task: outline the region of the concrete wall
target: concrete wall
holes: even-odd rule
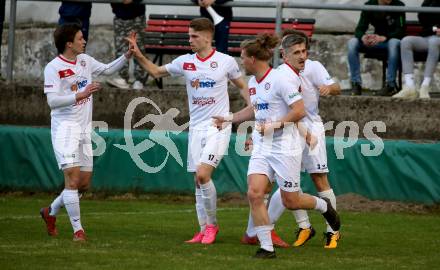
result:
[[[409,101],[379,97],[364,97],[338,96],[322,98],[320,104],[321,115],[325,122],[334,121],[333,129],[329,131],[327,135],[333,135],[337,125],[344,121],[353,121],[354,126],[359,128],[359,137],[364,137],[364,128],[369,121],[382,121],[386,126],[386,133],[376,133],[382,138],[396,139],[431,140],[438,140],[440,132],[440,100],[436,99],[430,100],[417,100]],[[164,113],[170,108],[178,108],[180,112],[176,122],[181,125],[189,120],[186,90],[182,87],[174,87],[161,90],[152,87],[147,90],[140,91],[122,90],[107,87],[94,95],[94,121],[106,121],[110,128],[123,128],[123,121],[125,112],[128,105],[134,98],[141,96],[147,97],[156,103]],[[7,84],[0,82],[0,124],[43,126],[50,126],[50,111],[40,84]],[[143,104],[136,108],[131,124],[135,123],[147,114],[157,114],[157,112],[151,105]],[[244,106],[237,90],[230,90],[231,111],[235,112]],[[152,128],[147,124],[144,128]]]
[[[32,80],[42,80],[44,67],[48,62],[56,56],[56,50],[53,44],[52,35],[54,25],[44,28],[38,25],[29,25],[25,24],[16,29],[16,44],[14,73],[15,78],[21,81]],[[341,82],[342,88],[347,89],[350,87],[346,52],[346,43],[353,36],[349,35],[335,35],[317,34],[313,36],[310,55],[311,59],[318,60],[322,62],[327,68],[330,74]],[[90,39],[86,52],[102,62],[110,62],[114,57],[113,32],[112,25],[92,27],[90,31]],[[367,59],[362,61],[362,75],[365,88],[372,89],[380,89],[382,77],[381,70],[381,62],[374,60]],[[3,42],[1,49],[1,62],[2,74],[5,74],[7,55],[7,32],[5,30]],[[438,91],[440,84],[440,66],[434,76],[433,91]],[[423,64],[419,63],[415,72],[417,81],[422,77]],[[183,84],[182,80],[167,78],[164,82],[169,85],[178,84]],[[167,56],[164,60],[166,63],[172,60],[175,56]]]

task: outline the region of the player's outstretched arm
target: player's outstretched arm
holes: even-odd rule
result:
[[[132,53],[138,62],[152,77],[157,78],[165,77],[170,75],[166,69],[165,66],[160,66],[160,67],[155,64],[147,57],[143,55],[138,46],[136,41],[137,39],[136,34],[137,33],[133,32],[128,36],[130,37],[125,38],[129,43],[129,47]]]

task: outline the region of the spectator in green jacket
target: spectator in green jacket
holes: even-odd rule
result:
[[[362,11],[358,24],[355,31],[355,37],[349,40],[348,45],[348,59],[350,70],[350,75],[352,86],[352,95],[361,95],[362,83],[361,79],[359,55],[360,52],[382,52],[387,53],[388,59],[388,64],[386,78],[386,86],[379,91],[379,95],[390,96],[396,93],[397,89],[395,80],[400,58],[400,40],[404,35],[405,13],[395,12]],[[398,0],[369,0],[364,5],[381,5],[404,6],[404,3]],[[371,24],[374,28],[374,34],[366,33]]]

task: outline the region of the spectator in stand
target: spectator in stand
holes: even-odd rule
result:
[[[233,0],[192,0],[192,2],[197,3],[200,7],[200,12],[201,16],[205,17],[213,21],[211,16],[206,9],[207,7],[211,6],[218,14],[224,18],[221,22],[215,25],[215,30],[214,37],[216,50],[223,53],[227,54],[228,50],[228,44],[230,24],[232,20],[233,13],[232,12],[232,7],[223,6],[223,4]]]
[[[111,4],[114,15],[114,37],[116,56],[117,57],[125,53],[128,48],[128,43],[123,39],[126,37],[132,32],[136,32],[138,37],[139,37],[138,46],[142,48],[143,38],[143,34],[146,26],[145,5],[140,3],[142,0],[125,0],[121,3],[113,3]],[[131,88],[128,83],[129,79],[128,65],[125,65],[119,72],[119,76],[113,77],[106,81],[117,88],[125,89]],[[143,89],[143,82],[145,81],[146,73],[138,63],[134,59],[134,81],[131,87],[134,89],[139,90]]]
[[[386,86],[377,93],[383,96],[390,96],[396,93],[397,89],[395,80],[400,58],[400,40],[404,35],[405,13],[395,12],[362,11],[358,24],[355,31],[355,37],[349,40],[348,45],[348,59],[350,70],[350,75],[352,86],[352,95],[361,95],[362,85],[360,69],[359,52],[380,51],[385,51],[388,55],[388,64],[386,76]],[[381,5],[404,6],[404,3],[398,0],[369,0],[364,5]],[[374,34],[367,34],[366,32],[371,24],[374,28]]]
[[[421,98],[429,98],[430,84],[439,59],[440,41],[440,14],[432,13],[419,13],[418,15],[419,21],[423,28],[421,36],[408,36],[402,39],[401,44],[401,54],[402,66],[404,77],[404,85],[401,91],[393,96],[399,98],[415,98],[418,96]],[[427,53],[426,63],[424,73],[424,77],[418,92],[417,93],[414,78],[414,52],[420,52]],[[440,7],[440,0],[426,0],[422,3],[422,7]]]
[[[59,11],[60,17],[58,23],[59,25],[63,25],[66,23],[77,23],[81,25],[81,31],[86,42],[88,39],[89,25],[91,13],[92,6],[92,2],[80,2],[62,1]]]

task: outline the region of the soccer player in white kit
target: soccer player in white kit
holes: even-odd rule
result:
[[[301,147],[298,129],[295,124],[305,116],[304,105],[302,98],[299,92],[300,86],[300,78],[291,76],[287,77],[281,72],[270,67],[268,62],[273,54],[272,50],[278,43],[278,37],[267,34],[261,34],[254,40],[247,40],[242,43],[242,63],[247,75],[253,75],[248,82],[250,99],[253,106],[253,112],[246,108],[234,114],[231,121],[236,123],[255,118],[255,128],[252,135],[254,144],[248,170],[248,197],[257,236],[261,246],[254,257],[259,258],[276,258],[271,237],[271,231],[274,227],[270,223],[266,206],[264,202],[264,196],[269,182],[275,180],[280,188],[282,201],[285,206],[290,209],[318,209],[334,228],[339,228],[339,217],[328,201],[300,192]],[[218,126],[223,126],[224,118],[216,117]]]
[[[84,53],[86,42],[83,37],[80,26],[75,24],[66,24],[57,28],[54,33],[54,40],[59,55],[46,65],[44,72],[44,92],[51,110],[51,139],[59,169],[63,170],[65,182],[65,188],[49,207],[41,208],[40,213],[46,224],[47,231],[50,236],[54,236],[58,234],[56,227],[56,216],[61,207],[65,206],[74,232],[73,241],[86,241],[86,236],[80,220],[79,192],[87,190],[91,181],[93,166],[93,159],[91,139],[91,129],[93,97],[92,93],[101,89],[100,84],[92,81],[92,76],[103,74],[109,75],[119,70],[126,62],[127,58],[131,57],[132,52],[130,51],[108,64],[101,63]]]
[[[320,116],[318,107],[319,103],[319,96],[336,95],[340,93],[340,89],[339,85],[333,81],[327,71],[320,62],[307,59],[308,39],[306,35],[302,32],[291,29],[284,31],[283,37],[282,47],[284,62],[278,69],[285,74],[284,77],[299,77],[301,80],[301,94],[304,101],[306,111],[306,115],[300,122],[308,133],[309,139],[308,145],[312,144],[312,148],[303,143],[302,162],[302,170],[309,173],[318,191],[318,196],[329,199],[334,209],[336,209],[336,198],[330,186],[327,176],[328,171],[326,150],[324,125]],[[297,238],[293,245],[296,247],[304,245],[307,241],[315,235],[315,231],[311,225],[306,210],[295,210],[293,213],[299,226],[297,234]],[[271,197],[268,210],[271,224],[275,224],[286,208],[282,205],[280,190],[278,189]],[[326,241],[325,248],[336,248],[340,235],[338,231],[334,231],[327,223]],[[249,220],[248,228],[246,233],[241,242],[247,244],[254,244],[256,239],[253,227],[252,220]],[[295,46],[296,52],[292,47],[299,44],[305,44],[305,46]]]
[[[195,185],[196,210],[200,229],[187,243],[193,243],[212,244],[215,240],[219,229],[216,216],[216,202],[217,198],[215,186],[211,178],[212,174],[228,148],[231,131],[231,127],[219,131],[213,124],[212,115],[225,116],[229,115],[228,79],[240,89],[243,97],[249,105],[249,98],[246,84],[243,79],[237,63],[233,57],[216,51],[212,46],[212,42],[214,31],[214,26],[211,21],[205,18],[199,18],[191,21],[189,27],[189,41],[193,54],[182,55],[164,66],[157,66],[142,54],[135,43],[135,38],[131,42],[134,48],[134,54],[141,66],[151,75],[156,78],[167,76],[185,76],[188,97],[190,116],[188,154],[187,171],[194,173]]]
[[[340,86],[331,77],[323,65],[319,62],[308,59],[308,38],[303,32],[295,31],[284,32],[285,34],[282,45],[282,50],[288,53],[283,53],[283,58],[287,64],[280,66],[280,70],[284,70],[287,76],[293,70],[298,73],[301,80],[301,94],[303,98],[306,110],[306,115],[301,122],[316,140],[313,149],[305,145],[302,157],[302,170],[309,173],[321,198],[327,198],[331,203],[333,208],[336,209],[336,198],[328,180],[328,169],[325,136],[325,128],[319,113],[319,97],[323,96],[340,94]],[[297,238],[293,245],[296,247],[304,245],[315,233],[308,216],[306,210],[295,210],[293,213],[299,228],[297,234]],[[269,214],[274,224],[281,215],[284,208],[281,202],[279,191],[276,191],[272,196],[269,206]],[[327,222],[327,227],[325,235],[326,240],[324,248],[336,248],[340,235],[339,231],[335,231]],[[290,48],[299,42],[304,43],[306,50],[301,52],[297,55]],[[300,46],[301,50],[305,47]],[[286,65],[290,65],[291,69]]]

